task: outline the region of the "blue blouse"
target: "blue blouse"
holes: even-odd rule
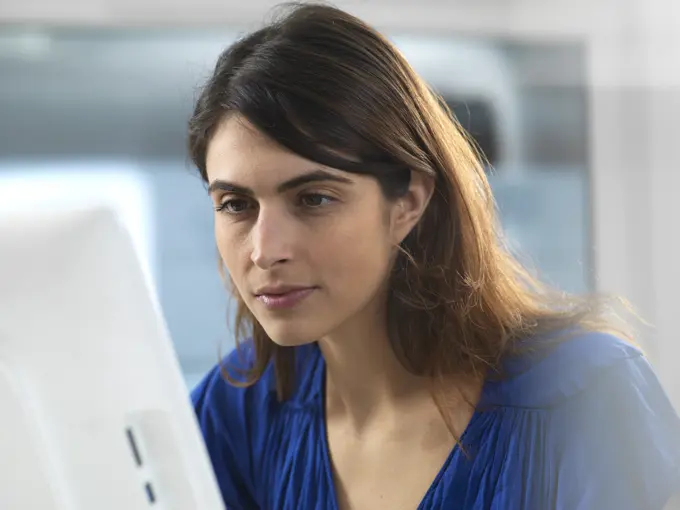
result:
[[[508,510],[661,510],[672,495],[680,491],[680,420],[641,351],[612,336],[590,332],[559,343],[554,347],[507,359],[504,379],[485,382],[480,403],[462,438],[467,455],[455,446],[417,509]],[[246,389],[227,385],[216,366],[195,389],[191,396],[225,503],[230,510],[338,510],[325,430],[323,389],[325,363],[316,343],[298,348],[300,378],[292,399],[279,403],[274,388],[274,374],[271,366],[256,384]],[[225,366],[243,367],[252,360],[252,350],[247,343],[227,357]]]

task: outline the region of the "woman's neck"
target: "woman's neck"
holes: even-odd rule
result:
[[[484,380],[472,380],[451,375],[440,381],[440,385],[434,387],[431,379],[417,376],[407,371],[397,358],[389,342],[385,312],[376,307],[365,310],[336,331],[318,342],[326,363],[326,419],[339,419],[345,422],[358,434],[375,427],[398,427],[410,417],[418,416],[424,419],[436,419],[440,412],[446,413],[447,428],[458,436],[462,435],[480,397]],[[433,392],[437,392],[441,398],[439,407],[434,403]]]
[[[429,381],[425,378],[416,376],[408,372],[398,360],[389,343],[386,324],[385,313],[374,308],[365,310],[336,331],[318,342],[326,364],[326,410],[329,415],[341,415],[348,419],[358,431],[370,426],[375,420],[384,420],[398,417],[404,406],[410,406],[420,400],[431,400]]]

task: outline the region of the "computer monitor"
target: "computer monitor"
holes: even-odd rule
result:
[[[143,270],[130,237],[113,210],[95,207],[76,210],[13,214],[0,217],[0,508],[16,510],[225,510],[190,402],[185,383],[148,275]]]

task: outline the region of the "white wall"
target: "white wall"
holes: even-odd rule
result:
[[[680,116],[680,46],[678,4],[663,0],[629,2],[619,11],[619,26],[598,32],[591,37],[591,77],[593,180],[593,208],[596,247],[596,265],[600,289],[622,293],[629,297],[652,326],[644,344],[675,404],[680,408],[680,347],[678,321],[680,308],[680,201],[677,196],[680,189],[680,162],[677,151],[677,127]]]
[[[333,4],[346,9],[385,29],[441,30],[461,33],[486,31],[495,34],[517,34],[530,37],[555,38],[587,33],[590,27],[610,23],[613,5],[619,5],[626,0],[384,0],[334,0]],[[281,2],[277,0],[252,0],[248,2],[237,0],[90,0],[86,2],[79,0],[0,0],[0,21],[43,22],[47,21],[54,24],[119,25],[129,26],[150,25],[156,26],[165,25],[197,26],[218,25],[249,25],[261,23],[263,17]]]

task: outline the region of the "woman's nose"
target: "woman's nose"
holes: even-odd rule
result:
[[[277,264],[284,263],[290,260],[293,254],[293,240],[292,229],[289,224],[290,220],[282,213],[275,211],[266,211],[261,209],[257,221],[254,225],[251,233],[252,245],[251,260],[258,267],[262,269],[269,269]]]

